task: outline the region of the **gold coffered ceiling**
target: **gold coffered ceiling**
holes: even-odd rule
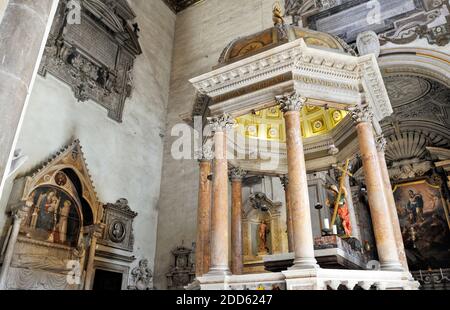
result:
[[[285,132],[285,127],[283,114],[279,107],[274,107],[263,110],[236,118],[237,125],[236,130],[245,137],[263,140],[284,142],[286,141]],[[319,136],[328,133],[340,123],[346,116],[348,112],[331,109],[326,109],[312,106],[310,107],[304,107],[300,114],[302,130],[302,134],[304,138]]]

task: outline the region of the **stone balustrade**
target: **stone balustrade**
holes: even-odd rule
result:
[[[295,269],[285,271],[278,273],[271,273],[240,275],[232,275],[218,278],[206,277],[198,279],[202,290],[218,289],[233,290],[359,290],[417,290],[419,287],[419,283],[415,281],[408,272],[369,270],[316,269]]]

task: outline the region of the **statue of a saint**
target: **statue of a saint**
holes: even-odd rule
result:
[[[269,228],[266,222],[264,221],[262,221],[259,226],[258,232],[259,240],[259,253],[268,253],[267,238],[268,233],[270,232]]]
[[[338,210],[337,210],[339,218],[341,223],[342,229],[347,237],[351,237],[352,233],[352,228],[351,224],[349,211],[348,206],[346,199],[347,195],[347,191],[345,187],[343,187],[342,190],[342,194],[340,198],[340,200],[338,204]],[[330,189],[333,193],[335,195],[335,199],[337,199],[339,192],[337,186],[331,184]]]

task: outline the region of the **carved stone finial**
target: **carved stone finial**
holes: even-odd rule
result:
[[[353,121],[357,124],[365,122],[371,123],[373,119],[374,115],[372,108],[368,105],[360,105],[348,109],[351,114]]]
[[[289,177],[286,175],[282,176],[280,176],[280,180],[284,188],[284,190],[287,190],[289,182]]]
[[[280,96],[278,96],[275,98],[277,102],[281,107],[281,110],[285,113],[291,111],[299,111],[303,108],[304,104],[305,106],[306,98],[302,97],[299,94],[295,93],[291,93],[293,94],[288,94]]]
[[[247,171],[246,171],[241,168],[237,167],[234,167],[229,170],[230,178],[232,181],[235,180],[241,180],[247,175]]]
[[[381,135],[376,137],[376,143],[378,152],[382,152],[384,153],[386,149],[387,143],[387,141],[383,135]]]
[[[231,116],[227,114],[223,114],[223,115],[211,117],[207,118],[212,132],[225,132],[231,130],[235,123],[235,122]]]

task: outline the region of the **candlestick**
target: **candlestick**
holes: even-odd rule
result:
[[[324,229],[328,230],[330,229],[330,225],[329,220],[330,219],[326,218],[324,220]]]

